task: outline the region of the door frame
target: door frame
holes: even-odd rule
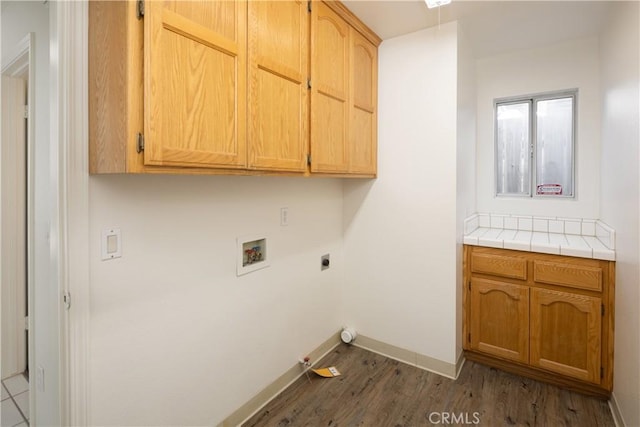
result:
[[[35,47],[34,43],[35,34],[31,31],[16,45],[14,53],[7,60],[3,59],[1,74],[13,77],[21,77],[27,75],[27,102],[28,106],[26,160],[26,199],[27,203],[26,212],[26,223],[27,233],[26,238],[27,252],[26,257],[29,330],[27,346],[28,365],[32,370],[35,366],[35,334],[33,329],[35,313],[35,284],[34,254],[35,242],[34,238],[35,222],[34,204],[35,200],[34,186],[35,180],[35,69]],[[35,393],[30,392],[29,396],[30,420],[34,420]],[[0,270],[2,263],[0,258]]]
[[[62,425],[89,425],[90,415],[89,356],[89,260],[89,192],[88,139],[88,0],[68,1],[58,0],[50,3],[50,61],[51,173],[51,187],[54,197],[50,230],[52,238],[51,251],[52,279],[57,285],[59,291],[60,329],[60,420]]]

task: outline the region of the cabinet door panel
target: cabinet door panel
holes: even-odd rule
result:
[[[471,279],[471,305],[470,320],[471,348],[483,352],[519,362],[527,363],[529,359],[529,291],[527,287],[489,280],[481,279]]]
[[[350,140],[349,171],[355,173],[366,173],[375,174],[377,169],[377,48],[356,31],[351,28],[351,37],[352,41],[351,48],[352,59],[351,72],[351,87],[353,91],[351,109]]]
[[[302,171],[306,169],[308,146],[308,100],[307,96],[308,60],[308,14],[306,2],[288,0],[286,1],[254,1],[249,3],[249,69],[250,77],[249,104],[249,167],[255,169],[265,169]]]
[[[322,2],[314,2],[312,12],[312,48],[311,59],[312,67],[311,80],[312,84],[311,105],[311,172],[347,172],[349,151],[348,131],[349,127],[349,28],[346,22]]]
[[[184,1],[147,2],[145,13],[144,85],[145,101],[145,165],[165,165],[233,168],[246,166],[246,138],[245,134],[246,94],[246,3],[242,1]]]
[[[583,380],[598,384],[600,383],[601,350],[601,299],[592,297],[542,289],[531,289],[531,364],[535,366]]]

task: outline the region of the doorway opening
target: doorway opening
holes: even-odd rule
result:
[[[2,137],[0,145],[0,211],[1,295],[2,323],[0,339],[2,358],[1,376],[2,382],[2,425],[12,425],[29,424],[33,398],[29,385],[29,369],[32,365],[33,357],[32,353],[34,336],[32,329],[33,297],[33,187],[33,125],[32,120],[34,76],[33,69],[33,36],[31,32],[17,45],[17,54],[2,67],[2,95],[1,100],[2,120]]]

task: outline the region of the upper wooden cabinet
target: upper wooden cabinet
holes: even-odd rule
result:
[[[311,70],[311,172],[375,174],[377,169],[377,46],[368,40],[346,22],[336,11],[324,3],[317,3],[312,11],[311,28],[312,37]]]
[[[376,172],[377,46],[381,40],[338,2],[214,0],[186,1],[147,1],[144,5],[144,17],[139,17],[137,1],[93,1],[89,3],[89,131],[90,173],[289,174],[375,177]]]
[[[90,173],[181,172],[196,173],[204,168],[240,169],[246,167],[246,21],[246,2],[220,1],[146,2],[144,19],[138,19],[137,3],[133,1],[93,1],[89,3],[89,111]]]

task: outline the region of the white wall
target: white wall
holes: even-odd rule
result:
[[[457,23],[449,23],[435,29],[424,30],[383,41],[379,48],[379,133],[378,178],[374,181],[346,181],[344,202],[345,276],[344,321],[366,336],[449,363],[455,363],[457,327],[456,320],[456,142]]]
[[[343,193],[341,180],[259,177],[134,176],[94,176],[90,178],[91,310],[90,384],[91,396],[90,425],[216,425],[340,329],[341,286],[343,277],[342,244]],[[236,237],[256,233],[268,233],[267,249],[271,267],[236,278]],[[100,233],[109,226],[122,228],[122,259],[100,261]],[[331,269],[320,272],[320,256],[331,253]],[[280,207],[289,207],[289,226],[280,227]]]
[[[34,386],[30,389],[36,392],[36,411],[35,416],[38,424],[44,425],[59,424],[58,388],[59,362],[59,341],[58,318],[59,296],[56,288],[52,286],[50,270],[49,233],[50,210],[49,143],[50,139],[49,126],[49,7],[41,2],[6,2],[2,1],[2,55],[3,61],[13,56],[15,47],[29,32],[35,32],[35,89],[35,114],[30,119],[35,121],[35,220],[34,238],[35,242],[35,313],[31,313],[36,342],[35,355],[36,365],[45,368],[45,386],[44,393]],[[31,372],[35,374],[36,367],[30,366]]]
[[[463,27],[459,24],[458,29],[457,69],[457,142],[456,221],[456,273],[457,279],[456,296],[457,320],[456,334],[457,354],[462,353],[462,328],[463,252],[464,219],[476,211],[475,165],[476,161],[476,62],[473,51],[468,39],[465,35]]]
[[[640,240],[639,217],[640,194],[639,153],[640,133],[639,40],[639,4],[635,2],[614,2],[612,13],[601,41],[602,99],[603,120],[602,135],[602,171],[601,218],[616,229],[616,302],[614,384],[614,394],[627,426],[640,426],[640,323],[640,288]]]
[[[563,217],[598,218],[599,213],[601,103],[600,99],[598,38],[590,37],[565,42],[542,48],[520,50],[477,60],[477,208],[479,212],[488,212]],[[495,198],[494,145],[494,132],[493,103],[496,98],[533,94],[573,88],[578,88],[576,148],[576,198],[559,200],[523,198]]]

